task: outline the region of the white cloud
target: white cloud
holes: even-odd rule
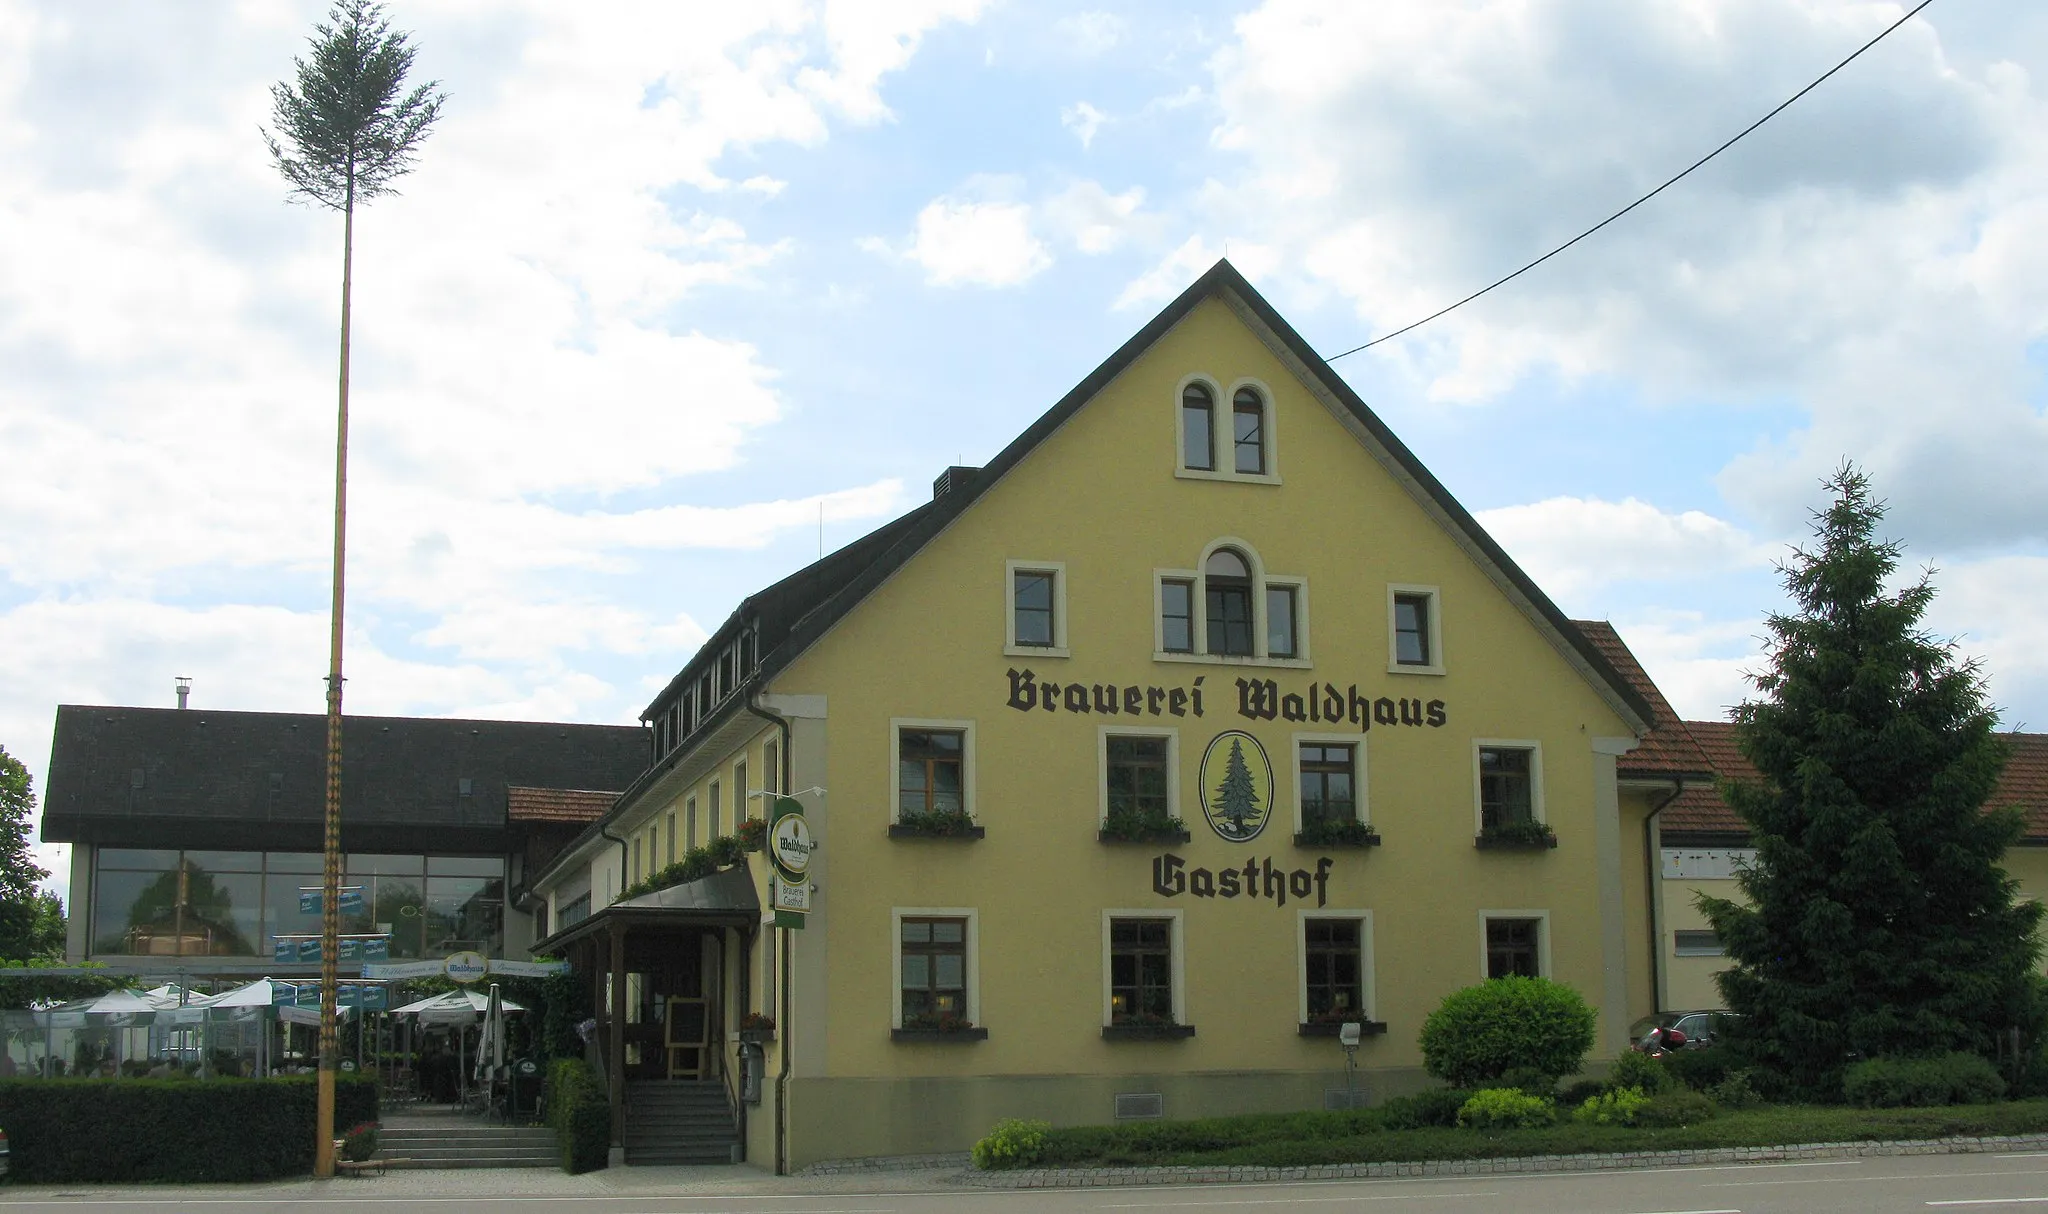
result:
[[[1134,228],[1151,225],[1141,221],[1140,209],[1146,194],[1141,187],[1133,187],[1119,194],[1111,194],[1098,182],[1086,180],[1076,182],[1061,192],[1047,199],[1040,208],[1047,226],[1063,234],[1080,252],[1093,255],[1111,252],[1121,246]]]
[[[973,201],[947,196],[932,201],[920,211],[906,256],[924,269],[927,281],[933,285],[1005,287],[1021,284],[1053,264],[1047,247],[1033,234],[1031,208],[1025,203],[1001,201]]]
[[[1563,496],[1529,504],[1479,511],[1475,517],[1539,585],[1554,596],[1578,595],[1611,582],[1695,578],[1736,569],[1768,567],[1782,552],[1781,546],[1761,543],[1725,521],[1699,511],[1667,512],[1632,497],[1618,502]]]
[[[1729,709],[1755,694],[1747,675],[1763,667],[1763,619],[1715,620],[1695,611],[1661,610],[1620,617],[1612,621],[1620,635],[1682,720],[1725,720]]]
[[[1732,462],[1719,482],[1724,497],[1775,527],[1796,528],[1812,482],[1846,452],[1865,462],[1894,502],[1906,533],[1950,543],[2032,536],[2048,512],[2048,482],[2027,472],[2048,460],[2048,422],[2028,396],[2041,378],[2025,353],[2048,329],[2048,110],[2038,84],[2048,27],[2036,17],[1994,29],[1967,12],[1934,7],[1705,169],[1588,241],[1497,292],[1361,359],[1445,402],[1491,400],[1536,376],[1615,379],[1649,400],[1793,399],[1811,412],[1807,427]],[[1233,40],[1213,59],[1218,147],[1241,157],[1244,171],[1200,199],[1209,224],[1274,247],[1283,279],[1351,300],[1363,339],[1425,316],[1577,233],[1738,130],[1894,19],[1897,7],[1781,0],[1615,7],[1600,0],[1419,0],[1363,6],[1339,0],[1271,0],[1236,20]]]
[[[1074,105],[1062,108],[1060,116],[1061,123],[1064,128],[1074,131],[1084,150],[1088,149],[1099,130],[1108,120],[1108,116],[1087,101],[1080,101]]]
[[[1077,55],[1089,57],[1100,55],[1113,48],[1121,41],[1128,29],[1128,23],[1123,17],[1107,12],[1091,10],[1065,16],[1054,22],[1053,31],[1058,41]]]
[[[1188,238],[1153,267],[1127,285],[1111,306],[1117,310],[1158,305],[1176,296],[1219,259],[1227,255],[1236,267],[1250,279],[1258,279],[1273,270],[1279,260],[1279,251],[1268,246],[1246,241],[1232,241],[1218,246],[1197,235]]]
[[[898,508],[902,487],[891,479],[791,500],[687,504],[687,478],[741,466],[762,430],[785,415],[777,370],[734,334],[677,321],[680,306],[714,289],[749,290],[795,246],[747,230],[786,182],[752,166],[765,146],[815,147],[845,124],[887,120],[881,88],[935,28],[976,18],[983,0],[699,6],[648,3],[572,9],[536,2],[417,13],[421,71],[449,80],[454,95],[413,176],[357,217],[350,521],[350,707],[359,711],[614,719],[639,707],[639,687],[593,670],[674,666],[703,633],[690,616],[608,596],[605,576],[638,572],[647,553],[758,547],[827,513],[851,522]],[[332,475],[338,217],[286,205],[255,129],[268,120],[268,83],[303,47],[305,6],[97,10],[0,0],[0,446],[10,460],[0,488],[0,732],[40,777],[56,702],[166,703],[172,674],[200,675],[202,703],[318,711]]]

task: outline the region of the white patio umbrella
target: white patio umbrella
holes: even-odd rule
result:
[[[393,1010],[394,1016],[414,1016],[421,1024],[474,1025],[488,1012],[489,996],[465,988],[422,999]],[[526,1009],[521,1005],[500,995],[503,1014],[523,1013]]]

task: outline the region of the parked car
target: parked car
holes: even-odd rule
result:
[[[1629,1034],[1632,1050],[1642,1052],[1653,1029],[1674,1030],[1683,1035],[1683,1043],[1676,1048],[1696,1047],[1711,1044],[1718,1034],[1720,1023],[1733,1014],[1720,1010],[1667,1011],[1638,1020],[1630,1029]]]

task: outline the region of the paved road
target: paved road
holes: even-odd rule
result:
[[[2004,1155],[1923,1156],[1645,1169],[1637,1171],[1261,1185],[1216,1185],[1010,1192],[965,1187],[948,1174],[916,1172],[785,1181],[744,1169],[626,1169],[576,1178],[543,1171],[414,1172],[386,1177],[223,1189],[175,1188],[36,1187],[0,1190],[0,1207],[12,1214],[218,1210],[254,1214],[347,1206],[373,1214],[484,1214],[488,1211],[559,1209],[605,1214],[1510,1214],[1523,1211],[1568,1211],[1577,1214],[1938,1214],[1942,1211],[2048,1210],[2048,1152]]]

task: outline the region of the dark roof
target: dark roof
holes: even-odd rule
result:
[[[1651,709],[1651,729],[1641,737],[1640,746],[1617,761],[1617,770],[1623,776],[1686,776],[1709,777],[1714,769],[1686,726],[1610,623],[1603,621],[1573,621],[1578,628]]]
[[[206,848],[316,848],[320,845],[325,773],[325,718],[320,715],[64,705],[58,709],[44,804],[43,838],[47,841]],[[344,848],[372,850],[501,850],[506,838],[508,787],[623,788],[647,765],[646,731],[627,726],[346,715],[343,722],[342,812]]]
[[[1994,807],[2017,806],[2025,812],[2027,824],[2023,837],[2031,842],[2048,842],[2048,734],[2014,733],[1999,734],[2011,747],[2010,758],[1987,804]],[[1686,788],[1660,815],[1661,830],[1667,834],[1748,836],[1748,825],[1709,783]],[[1720,778],[1741,783],[1761,782],[1761,775],[1739,750],[1732,721],[1695,721],[1684,723]]]

